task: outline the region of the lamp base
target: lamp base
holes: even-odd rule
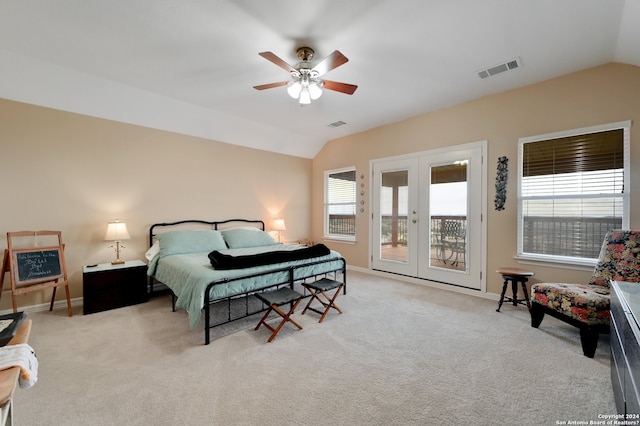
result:
[[[113,261],[112,260],[111,264],[114,265],[124,264],[125,262],[126,261],[119,259],[117,259]]]

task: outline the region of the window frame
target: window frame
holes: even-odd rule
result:
[[[524,145],[528,143],[561,138],[577,136],[614,130],[623,130],[623,192],[621,196],[622,200],[622,228],[628,229],[630,221],[630,134],[631,120],[617,122],[545,134],[519,138],[518,143],[517,210],[517,252],[516,259],[523,263],[540,264],[546,266],[550,266],[589,270],[596,264],[597,259],[529,253],[523,252],[524,230],[524,224],[523,201],[522,190]]]
[[[323,238],[326,240],[355,243],[356,239],[357,219],[357,175],[355,165],[341,168],[328,170],[324,170],[324,196],[323,211],[324,221]],[[329,224],[330,215],[329,214],[329,207],[337,204],[329,204],[329,176],[345,172],[354,172],[354,184],[353,205],[354,235],[340,234],[331,234]]]

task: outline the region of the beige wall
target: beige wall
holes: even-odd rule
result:
[[[117,218],[127,223],[132,239],[128,241],[122,257],[126,259],[141,259],[146,248],[148,228],[152,223],[190,218],[223,219],[234,217],[259,218],[266,221],[282,215],[288,224],[283,238],[290,240],[310,237],[321,242],[323,223],[323,170],[355,165],[358,177],[363,173],[367,202],[365,213],[358,213],[357,244],[326,243],[345,255],[350,265],[367,268],[369,248],[369,199],[370,183],[369,160],[488,139],[488,279],[488,292],[498,293],[502,283],[493,271],[500,266],[516,266],[516,204],[517,140],[521,137],[618,121],[640,119],[640,68],[621,64],[609,64],[527,87],[487,97],[330,142],[312,161],[29,105],[0,99],[0,249],[6,247],[6,231],[50,229],[63,231],[73,298],[82,295],[82,265],[110,261],[115,254],[102,239],[108,222]],[[493,209],[495,169],[497,158],[504,155],[510,158],[506,210],[499,212]],[[525,266],[536,271],[536,280],[580,281],[588,278],[589,272],[566,269]],[[640,182],[639,128],[634,123],[631,133],[631,185]],[[20,306],[48,303],[49,292],[20,296]],[[640,228],[640,199],[632,193],[632,227]],[[9,294],[5,292],[0,303],[0,311],[11,307]]]
[[[6,248],[6,231],[51,229],[62,231],[73,298],[82,295],[82,265],[107,262],[115,258],[115,253],[103,239],[107,222],[117,219],[126,222],[132,239],[125,242],[124,259],[143,259],[150,225],[159,222],[196,218],[214,220],[237,218],[263,219],[267,223],[276,216],[285,217],[287,229],[282,236],[289,241],[310,236],[310,212],[311,160],[277,154],[59,111],[0,99],[0,250]],[[19,297],[19,306],[47,303],[51,294],[47,291]],[[10,294],[5,291],[0,302],[0,311],[11,307]],[[6,276],[5,289],[10,285]]]
[[[487,292],[499,293],[502,283],[494,269],[503,266],[519,266],[534,270],[536,274],[534,281],[586,281],[591,273],[571,269],[521,265],[513,258],[516,254],[516,239],[518,138],[625,120],[633,120],[631,132],[631,228],[640,228],[640,197],[634,196],[640,189],[640,126],[640,67],[613,63],[507,92],[490,96],[340,139],[329,142],[313,161],[313,189],[312,222],[314,239],[320,240],[323,232],[323,170],[356,165],[358,177],[363,174],[368,205],[370,188],[369,160],[482,140],[488,140],[487,210],[488,252],[487,269]],[[357,244],[353,245],[331,242],[326,244],[346,255],[350,265],[368,268],[370,212],[367,204],[365,213],[358,213],[357,228]],[[502,211],[494,211],[495,179],[497,160],[501,155],[509,157],[509,175],[506,208]]]

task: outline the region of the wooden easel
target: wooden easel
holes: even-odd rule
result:
[[[2,265],[0,272],[0,296],[4,286],[4,278],[7,271],[10,276],[13,312],[17,312],[17,304],[16,295],[53,288],[49,311],[53,310],[57,287],[64,287],[66,292],[68,315],[72,317],[72,311],[69,286],[64,255],[64,247],[60,231],[20,231],[7,233],[7,240],[8,248],[4,250]],[[52,244],[42,247],[38,245],[38,236],[48,240],[57,237],[57,244]],[[34,239],[32,244],[16,246],[17,241],[24,242],[26,236]]]

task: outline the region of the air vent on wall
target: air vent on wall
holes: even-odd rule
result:
[[[346,124],[346,122],[342,121],[338,121],[331,123],[327,126],[332,127],[338,127]]]
[[[521,61],[519,57],[484,69],[477,72],[478,76],[483,79],[494,76],[503,72],[523,67]]]

